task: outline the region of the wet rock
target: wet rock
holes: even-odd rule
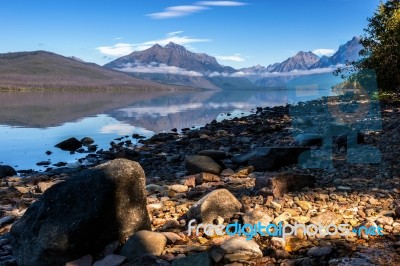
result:
[[[74,152],[78,149],[82,147],[82,143],[80,141],[73,137],[63,141],[55,145],[55,147],[59,148],[62,150]]]
[[[204,253],[200,253],[192,255],[191,255],[177,259],[172,262],[172,266],[185,266],[189,265],[194,266],[209,266],[214,265],[214,263],[210,256],[208,252],[202,252]]]
[[[88,137],[85,137],[80,140],[80,141],[82,145],[87,147],[94,143],[95,142],[92,138]]]
[[[218,150],[204,150],[199,152],[198,151],[198,155],[201,155],[209,157],[217,161],[222,160],[227,158],[226,153],[224,151]]]
[[[194,219],[203,223],[210,223],[219,216],[223,217],[228,219],[241,209],[242,205],[228,190],[224,189],[218,189],[208,194],[201,199],[192,206],[189,210],[187,214],[189,220]]]
[[[15,219],[17,217],[13,216],[5,216],[1,218],[0,219],[0,227],[4,226],[4,225],[12,223]]]
[[[160,256],[163,251],[166,247],[167,239],[164,235],[160,233],[142,230],[137,232],[131,237],[127,241],[124,245],[121,250],[120,255],[127,257],[131,262],[138,258],[144,255],[144,254],[148,254],[156,256]]]
[[[246,240],[246,238],[236,236],[227,240],[222,243],[221,248],[226,251],[225,257],[224,255],[224,260],[228,262],[233,262],[241,260],[250,260],[262,257],[262,252],[259,247],[257,243],[252,240]]]
[[[6,165],[0,165],[0,178],[3,178],[11,176],[17,175],[17,174],[14,168],[10,166]]]
[[[57,266],[80,257],[100,250],[109,243],[118,239],[122,241],[135,232],[142,229],[150,229],[150,222],[146,208],[145,177],[143,170],[138,163],[122,159],[118,159],[88,170],[83,171],[62,182],[57,184],[46,190],[40,199],[31,205],[22,217],[11,227],[11,234],[13,238],[13,252],[19,265],[40,265],[44,264]]]
[[[256,191],[266,187],[268,192],[269,190],[269,194],[275,197],[280,197],[289,192],[298,191],[305,187],[313,187],[315,183],[315,178],[313,175],[309,175],[289,173],[281,173],[276,172],[272,173],[267,173],[263,176],[256,177],[255,187]]]
[[[195,156],[188,156],[185,160],[185,167],[188,173],[191,174],[197,174],[203,172],[219,175],[222,171],[222,167],[211,158],[206,156],[197,155]]]

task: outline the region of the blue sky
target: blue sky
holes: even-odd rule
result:
[[[301,50],[310,51],[318,51],[322,54],[328,54],[356,35],[360,35],[367,24],[366,18],[371,16],[380,0],[254,0],[232,1],[202,1],[152,0],[141,1],[123,0],[114,1],[108,0],[11,0],[0,2],[0,53],[20,51],[45,50],[68,56],[76,56],[86,61],[104,64],[118,57],[136,50],[144,49],[156,43],[165,44],[170,41],[180,43],[195,52],[203,52],[215,56],[221,64],[237,67],[253,66],[257,64],[266,65],[284,60]]]

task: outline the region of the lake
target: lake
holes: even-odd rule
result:
[[[215,119],[221,120],[249,114],[257,107],[270,107],[314,99],[331,94],[329,89],[316,88],[311,86],[294,89],[281,89],[214,91],[199,90],[195,91],[176,91],[146,92],[124,91],[119,90],[104,91],[20,92],[0,92],[0,143],[1,147],[0,164],[6,164],[14,167],[18,170],[34,169],[44,171],[45,167],[36,165],[37,162],[50,160],[52,163],[65,162],[73,164],[80,158],[85,157],[85,154],[71,154],[53,147],[58,143],[68,138],[73,137],[80,139],[87,136],[93,138],[99,149],[108,149],[111,141],[122,136],[130,136],[134,133],[149,137],[158,132],[204,125]],[[47,155],[45,151],[51,151],[52,155]],[[135,143],[135,139],[129,138]]]

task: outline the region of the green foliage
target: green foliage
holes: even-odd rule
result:
[[[400,0],[389,0],[384,3],[381,3],[371,18],[367,18],[369,23],[365,31],[366,35],[361,38],[361,43],[364,48],[359,54],[364,58],[353,65],[358,69],[374,69],[377,74],[377,79],[380,90],[385,91],[396,90],[400,90]]]

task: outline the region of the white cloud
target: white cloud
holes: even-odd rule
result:
[[[247,5],[247,3],[235,1],[201,1],[196,3],[197,5],[208,6],[243,6]]]
[[[313,51],[311,51],[315,54],[319,56],[324,56],[322,55],[329,56],[333,55],[336,51],[333,49],[317,49]]]
[[[210,9],[209,7],[229,7],[242,6],[247,5],[247,3],[235,1],[202,1],[198,2],[193,4],[194,5],[173,6],[165,8],[163,12],[152,13],[145,15],[153,19],[166,19],[186,16],[195,13],[205,10]]]
[[[239,62],[243,62],[246,60],[239,54],[234,54],[236,55],[226,56],[216,56],[216,58],[222,61],[228,61]]]
[[[166,19],[170,18],[186,16],[209,8],[202,6],[188,5],[186,6],[174,6],[166,8],[163,12],[154,13],[148,14],[146,15],[154,19]]]
[[[203,42],[208,42],[212,40],[206,39],[194,38],[187,36],[182,36],[183,31],[177,31],[173,32],[167,33],[166,37],[161,39],[148,41],[141,43],[134,44],[126,43],[118,43],[114,45],[110,46],[103,46],[95,48],[100,52],[105,55],[113,57],[119,57],[127,55],[135,51],[140,51],[145,50],[156,44],[162,45],[163,46],[171,42],[190,48],[190,44],[194,43]]]
[[[118,43],[112,46],[105,46],[97,47],[96,49],[100,51],[102,54],[110,56],[118,57],[130,54],[131,53],[134,51],[134,46],[133,48],[132,44],[124,43]]]
[[[165,74],[182,75],[195,77],[199,77],[204,76],[200,73],[195,71],[191,71],[181,68],[174,66],[169,66],[165,64],[160,64],[155,62],[151,64],[147,65],[142,64],[137,62],[136,64],[127,64],[123,67],[122,68],[118,68],[117,70],[125,72],[138,73],[152,73]]]
[[[171,32],[167,33],[167,36],[173,36],[178,35],[184,32],[182,31],[173,31],[175,32]]]

